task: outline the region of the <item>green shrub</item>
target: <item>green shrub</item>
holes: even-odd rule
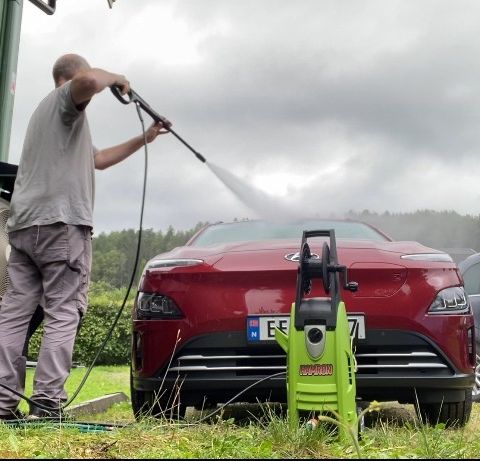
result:
[[[89,296],[89,305],[76,340],[73,357],[73,362],[89,366],[107,335],[122,304],[126,293],[126,289],[110,289],[104,284],[92,284]],[[131,324],[131,311],[133,303],[134,294],[131,294],[108,343],[97,359],[96,365],[123,365],[129,363],[130,359]],[[30,340],[28,358],[33,361],[37,360],[43,330],[41,326]]]

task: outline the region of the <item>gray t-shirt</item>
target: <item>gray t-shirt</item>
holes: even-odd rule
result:
[[[69,81],[49,94],[39,105],[31,117],[27,130],[10,207],[10,215],[7,225],[8,232],[36,225],[45,225],[60,222],[71,224],[92,226],[92,220],[94,196],[94,156],[97,152],[92,143],[90,131],[85,112],[77,109],[72,100]]]

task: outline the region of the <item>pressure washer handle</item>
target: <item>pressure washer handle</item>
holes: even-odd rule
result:
[[[121,91],[120,87],[116,85],[111,85],[110,89],[113,94],[121,103],[126,105],[132,102],[132,96],[130,91],[127,95],[130,99],[125,99],[121,92]]]
[[[164,117],[160,115],[150,107],[150,105],[139,95],[135,91],[131,89],[127,94],[129,99],[127,99],[122,95],[120,87],[116,85],[110,86],[110,88],[115,97],[123,104],[128,104],[133,102],[139,105],[147,114],[151,116],[156,123],[161,122],[165,130],[170,131],[171,123]]]

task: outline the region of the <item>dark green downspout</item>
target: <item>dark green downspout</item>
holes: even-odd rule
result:
[[[14,102],[16,75],[21,27],[23,0],[0,0],[1,19],[0,34],[0,123],[0,161],[8,162],[10,137]]]
[[[9,153],[10,135],[12,121],[18,54],[23,6],[23,0],[0,0],[1,21],[0,26],[0,131],[0,161],[4,162],[8,162]]]
[[[0,119],[0,198],[5,200],[10,201],[16,175],[17,167],[8,163],[10,139],[15,91],[16,74],[23,5],[23,0],[0,0]]]

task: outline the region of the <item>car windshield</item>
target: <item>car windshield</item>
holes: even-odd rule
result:
[[[388,241],[388,239],[382,234],[366,224],[359,222],[327,220],[304,220],[295,222],[287,223],[259,221],[244,221],[225,224],[218,224],[212,225],[204,229],[190,244],[193,246],[208,246],[218,244],[233,242],[257,241],[277,239],[301,239],[303,231],[335,229],[336,239],[360,239],[378,241]]]

